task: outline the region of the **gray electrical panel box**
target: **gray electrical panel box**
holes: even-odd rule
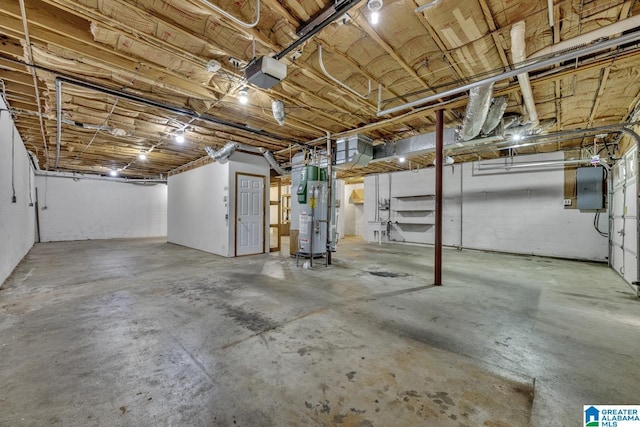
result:
[[[598,167],[582,167],[577,169],[577,176],[576,180],[577,188],[577,208],[583,210],[596,210],[604,208],[604,168],[600,166]]]

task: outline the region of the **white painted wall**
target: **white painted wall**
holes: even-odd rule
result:
[[[478,162],[445,166],[444,174],[443,241],[445,245],[487,250],[604,261],[609,253],[607,239],[599,235],[593,228],[593,213],[587,213],[574,209],[564,209],[564,172],[562,167],[481,171]],[[391,182],[391,195],[434,193],[435,175],[434,167],[414,173],[409,171],[378,176],[377,192],[375,176],[365,177],[365,218],[366,224],[365,241],[378,241],[374,235],[375,223],[388,219],[388,211],[376,211],[377,198],[389,198],[389,178]],[[561,160],[564,154],[559,152],[517,157],[518,162]],[[407,241],[433,243],[433,234],[408,235]],[[606,214],[601,216],[601,229],[607,229]],[[485,161],[482,168],[488,167]]]
[[[57,176],[37,175],[36,184],[38,188],[40,208],[40,233],[42,242],[56,241],[153,237],[166,236],[167,184],[141,185],[122,182],[89,175],[80,175],[74,179],[69,175]]]
[[[344,203],[342,212],[343,230],[343,236],[364,236],[364,204],[354,204],[349,201],[352,192],[357,189],[364,189],[364,183],[352,184],[344,185],[343,199]]]
[[[235,253],[235,177],[237,172],[265,176],[267,187],[269,183],[269,167],[264,157],[235,152],[227,163],[223,164],[216,162],[169,177],[168,182],[168,227],[167,241],[223,256],[232,257]],[[269,247],[269,195],[268,190],[265,198],[266,222],[265,235],[266,252]]]
[[[217,162],[168,177],[168,213],[167,238],[169,242],[224,256],[230,256],[229,239],[229,206],[230,202],[229,191],[229,163],[223,164]]]
[[[0,286],[10,274],[34,244],[35,230],[35,206],[29,206],[31,199],[35,199],[33,172],[27,152],[8,112],[3,110],[7,107],[0,98],[0,143]],[[16,203],[12,203],[13,190],[12,185],[12,175],[15,188]]]

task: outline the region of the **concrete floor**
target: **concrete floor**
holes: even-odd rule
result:
[[[332,267],[297,268],[290,256],[277,254],[227,259],[153,239],[38,243],[0,290],[0,426],[62,425],[67,426],[294,426],[309,425],[366,426],[581,426],[583,404],[636,404],[640,393],[639,352],[640,302],[613,271],[600,264],[469,251],[444,250],[444,287],[432,288],[432,249],[418,246],[365,244],[357,240],[342,241]]]

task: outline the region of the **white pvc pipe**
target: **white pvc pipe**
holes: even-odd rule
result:
[[[526,60],[525,45],[525,21],[519,21],[512,26],[511,31],[511,50],[513,62],[517,69],[519,64],[523,64]],[[537,112],[528,73],[517,74],[517,76],[523,99],[523,101],[527,111],[529,120],[533,127],[537,127],[539,123]]]
[[[589,44],[597,40],[610,37],[638,27],[640,27],[640,14],[626,19],[615,22],[615,23],[564,41],[558,43],[547,47],[530,55],[529,59],[552,55],[563,51]]]

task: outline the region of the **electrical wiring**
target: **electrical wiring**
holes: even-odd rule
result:
[[[607,237],[609,236],[608,233],[602,232],[598,227],[600,215],[600,211],[599,211],[595,213],[594,220],[593,224],[596,231],[603,237]]]

